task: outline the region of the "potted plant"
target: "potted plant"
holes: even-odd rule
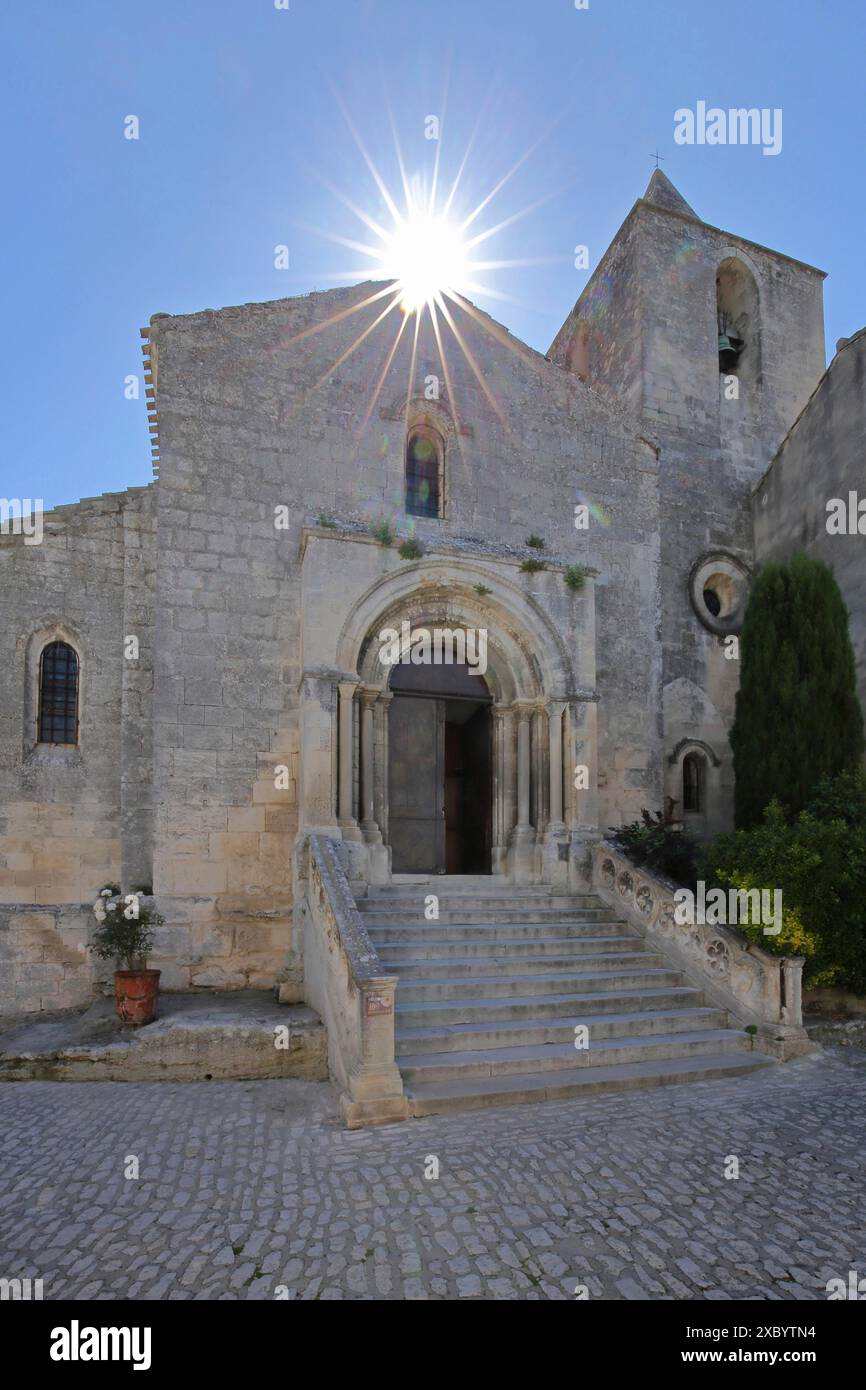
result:
[[[154,907],[143,905],[139,891],[125,894],[115,885],[108,885],[101,890],[93,908],[98,924],[89,946],[99,958],[115,960],[118,966],[114,974],[115,1006],[118,1017],[125,1023],[138,1027],[151,1022],[155,1016],[160,970],[147,969],[147,955],[152,945],[153,929],[165,921]]]

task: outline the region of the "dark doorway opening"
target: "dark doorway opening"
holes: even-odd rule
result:
[[[396,666],[389,684],[394,695],[389,712],[389,834],[393,873],[489,874],[491,870],[492,830],[492,733],[491,700],[485,681],[463,664],[432,666]]]

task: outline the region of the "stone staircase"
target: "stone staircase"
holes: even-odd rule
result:
[[[594,895],[562,895],[544,887],[513,887],[489,877],[458,876],[412,879],[372,887],[357,903],[384,970],[398,976],[395,1019],[396,1058],[413,1116],[567,1098],[621,1089],[747,1074],[769,1062],[721,1010],[705,1003],[702,993]],[[425,898],[432,893],[440,899],[438,920],[425,920]],[[575,1026],[589,1028],[589,1047],[575,1048]]]

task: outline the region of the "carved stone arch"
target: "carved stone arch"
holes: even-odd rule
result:
[[[336,662],[341,670],[357,672],[360,678],[370,684],[383,684],[383,669],[378,657],[380,631],[386,627],[399,630],[404,619],[416,626],[485,627],[488,633],[488,674],[496,702],[508,703],[520,699],[537,700],[545,696],[561,696],[575,688],[574,673],[566,646],[539,605],[517,583],[493,574],[478,561],[455,558],[426,557],[414,565],[380,578],[358,599],[346,617],[337,643]],[[475,592],[475,584],[490,588],[491,592],[483,597]]]
[[[702,752],[714,768],[721,766],[721,760],[709,743],[697,738],[682,738],[669,756],[668,762],[672,765],[678,764],[689,752]]]
[[[447,449],[456,442],[458,434],[465,438],[471,438],[473,434],[471,426],[455,421],[454,411],[445,391],[444,377],[438,399],[427,399],[423,391],[394,397],[381,409],[380,416],[383,420],[404,422],[408,430],[425,424],[441,433]]]

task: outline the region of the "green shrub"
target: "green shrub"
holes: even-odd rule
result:
[[[635,864],[662,874],[679,884],[690,886],[694,883],[696,846],[689,836],[682,831],[674,829],[665,821],[661,811],[652,815],[644,808],[640,819],[617,828],[611,827],[611,838]]]
[[[493,590],[482,584],[478,584],[474,586],[475,592],[481,596],[485,596],[490,594]]]
[[[834,986],[866,994],[866,778],[861,771],[821,781],[803,811],[791,823],[778,801],[770,804],[760,825],[719,836],[702,850],[698,873],[707,883],[723,887],[780,889],[782,893],[782,931],[776,936],[766,935],[759,925],[741,924],[741,929],[771,953],[805,955],[804,981],[809,987]]]
[[[566,568],[563,574],[563,577],[566,584],[572,591],[577,592],[583,589],[587,577],[590,571],[588,567],[583,565],[574,565]]]
[[[820,778],[859,767],[864,749],[863,718],[857,695],[854,657],[848,630],[848,612],[829,567],[801,553],[788,565],[767,563],[754,581],[740,636],[740,683],[730,740],[734,755],[736,826],[744,828],[760,825],[764,810],[775,797],[792,818],[800,813]]]
[[[423,553],[421,547],[417,541],[413,539],[408,539],[401,544],[398,551],[399,556],[406,560],[414,560],[420,558]]]
[[[338,526],[336,520],[331,516],[324,512],[320,512],[317,518],[317,522],[320,527],[331,529],[334,529]]]
[[[392,544],[394,537],[390,524],[384,520],[371,526],[370,533],[374,539],[378,541],[383,546],[387,547]]]
[[[535,573],[546,569],[546,565],[544,561],[539,560],[535,558],[527,558],[520,564],[520,571],[526,573]]]
[[[545,548],[545,543],[544,539],[533,533],[527,537],[525,542],[526,546],[532,548],[540,550]]]

